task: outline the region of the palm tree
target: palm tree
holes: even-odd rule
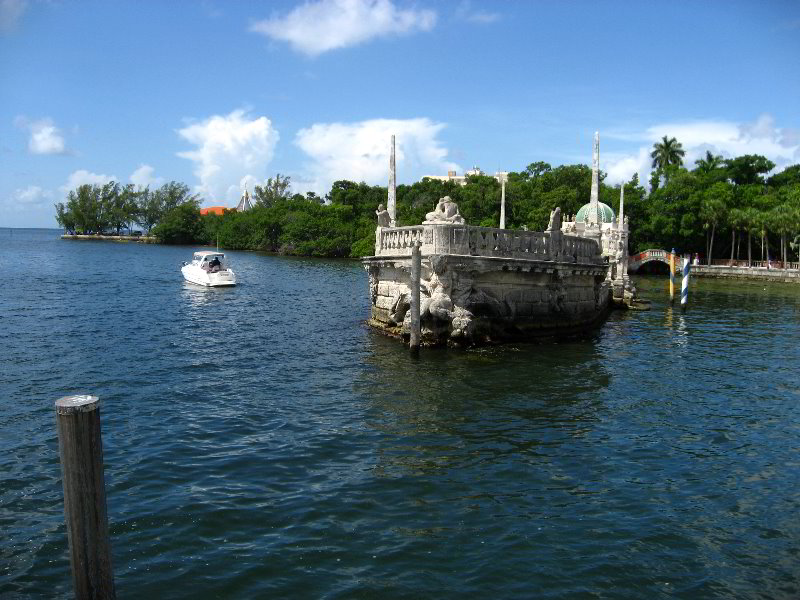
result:
[[[730,225],[732,234],[731,257],[731,266],[734,266],[734,260],[738,260],[739,254],[736,250],[736,235],[739,229],[744,228],[746,221],[745,216],[742,209],[734,208],[730,210],[728,217],[728,224]]]
[[[654,149],[651,153],[652,163],[652,168],[660,172],[664,173],[666,179],[669,178],[670,167],[677,167],[683,165],[683,157],[685,154],[681,144],[674,138],[667,138],[667,136],[663,136],[662,141],[653,144]]]
[[[752,263],[751,244],[751,237],[753,232],[759,231],[760,227],[760,212],[755,208],[751,206],[744,208],[740,214],[748,236],[747,243],[748,263],[748,267],[750,267]]]
[[[714,155],[709,151],[707,149],[705,158],[700,158],[695,161],[695,170],[703,174],[707,174],[722,166],[723,162],[722,156],[718,155]]]
[[[715,233],[717,225],[724,221],[727,215],[733,196],[732,186],[728,183],[718,182],[706,191],[701,201],[700,216],[706,225],[707,229],[710,225],[710,240],[707,246],[707,264],[711,265]]]

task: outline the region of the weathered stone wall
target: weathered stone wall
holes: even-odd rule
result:
[[[421,309],[422,341],[425,345],[465,345],[529,339],[541,336],[579,333],[602,321],[611,306],[610,288],[606,280],[606,267],[601,264],[581,264],[508,258],[455,255],[433,255],[422,258]],[[372,257],[364,261],[370,277],[371,312],[370,324],[391,335],[404,336],[409,332],[410,282],[410,258]]]
[[[793,283],[800,283],[800,271],[787,269],[769,269],[761,267],[733,267],[709,265],[691,265],[691,275],[703,277],[754,280]]]

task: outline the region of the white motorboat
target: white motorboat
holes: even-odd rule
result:
[[[231,286],[236,285],[235,273],[227,264],[223,253],[216,251],[199,251],[194,253],[191,263],[184,262],[181,270],[185,280],[191,283],[208,287]]]

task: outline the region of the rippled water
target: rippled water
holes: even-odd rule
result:
[[[119,597],[456,598],[470,597],[790,598],[800,596],[800,325],[800,289],[789,285],[726,284],[695,280],[687,314],[668,308],[663,278],[638,281],[653,302],[650,313],[617,313],[589,340],[464,351],[424,350],[417,361],[398,343],[367,330],[367,276],[359,264],[230,252],[241,286],[207,291],[182,282],[178,268],[192,248],[61,241],[55,231],[0,229],[3,283],[0,298],[0,596],[66,598],[72,595],[53,404],[62,395],[91,392],[101,397],[106,482],[116,584]]]

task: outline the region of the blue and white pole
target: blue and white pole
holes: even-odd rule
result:
[[[669,294],[670,304],[674,304],[674,293],[675,266],[675,249],[673,248],[669,258]]]
[[[683,259],[683,276],[682,280],[681,303],[681,310],[685,311],[687,306],[688,300],[689,275],[690,273],[690,259],[685,257]]]

